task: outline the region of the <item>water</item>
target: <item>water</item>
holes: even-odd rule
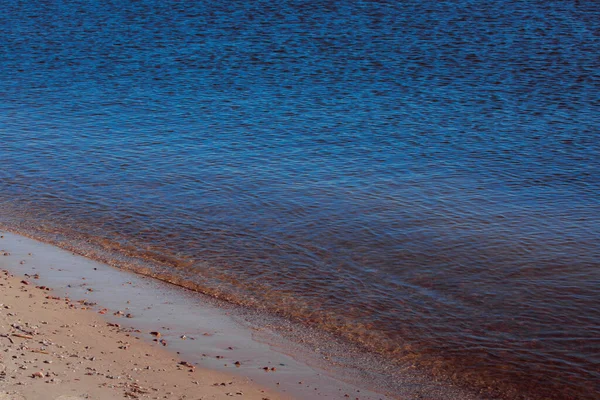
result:
[[[401,363],[408,361],[469,386],[499,388],[508,397],[600,399],[600,140],[600,6],[592,1],[521,1],[387,2],[383,1],[183,2],[139,0],[37,2],[5,0],[0,18],[0,205],[4,223],[75,239],[162,263],[151,272],[221,297],[316,325]]]

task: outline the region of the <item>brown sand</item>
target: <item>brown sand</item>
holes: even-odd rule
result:
[[[226,399],[230,398],[251,399],[282,399],[290,398],[261,387],[244,378],[231,376],[215,371],[197,368],[163,349],[138,339],[141,333],[112,326],[95,311],[87,309],[86,305],[63,298],[55,297],[52,291],[37,285],[35,277],[14,277],[7,271],[0,271],[0,400],[34,399],[63,400],[93,399],[98,400],[123,398],[136,399]]]

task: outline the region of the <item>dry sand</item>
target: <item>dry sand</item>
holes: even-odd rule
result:
[[[137,332],[110,325],[101,315],[84,304],[55,296],[52,290],[38,284],[35,276],[23,277],[12,276],[8,271],[0,271],[0,400],[11,399],[40,399],[61,400],[94,399],[98,400],[123,398],[138,399],[226,399],[230,398],[251,399],[282,399],[290,397],[270,391],[244,379],[190,365],[162,348],[140,340]]]

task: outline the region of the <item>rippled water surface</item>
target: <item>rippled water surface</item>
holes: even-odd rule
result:
[[[0,18],[0,210],[5,224],[74,238],[161,262],[160,273],[209,293],[317,325],[401,362],[406,360],[469,385],[498,387],[509,396],[600,399],[600,5],[593,1],[289,1],[177,2],[165,0],[59,1],[5,0]]]

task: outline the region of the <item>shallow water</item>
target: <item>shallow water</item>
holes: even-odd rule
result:
[[[155,345],[151,332],[159,329],[169,351],[178,358],[199,366],[252,380],[277,392],[288,394],[294,399],[337,398],[346,393],[360,393],[360,400],[393,400],[382,394],[386,387],[378,386],[379,394],[366,389],[375,385],[360,378],[359,372],[349,367],[350,383],[344,383],[328,371],[316,369],[274,349],[272,345],[259,342],[256,338],[276,338],[270,328],[276,321],[272,318],[260,318],[249,325],[244,321],[248,310],[189,291],[185,291],[159,281],[116,269],[47,244],[1,231],[0,236],[0,248],[9,251],[10,255],[0,257],[0,268],[9,270],[21,276],[38,276],[34,283],[51,287],[53,296],[85,300],[94,312],[108,310],[103,317],[139,338]],[[447,400],[474,400],[478,399],[455,389],[449,390],[444,384],[432,385],[413,375],[410,379],[401,380],[404,398],[417,397],[409,390],[427,393],[431,397]],[[274,367],[276,371],[264,372],[264,366]],[[123,318],[117,311],[130,314],[132,318]],[[291,343],[287,348],[298,358]],[[302,348],[304,354],[310,354],[310,348]],[[277,342],[286,342],[279,336]],[[241,365],[234,365],[237,360]]]
[[[401,362],[409,361],[472,385],[549,398],[595,398],[600,396],[600,239],[600,143],[597,136],[600,119],[600,7],[592,1],[426,2],[254,2],[86,1],[39,2],[7,0],[0,18],[0,205],[4,224],[77,239],[163,263],[155,272],[177,277],[198,290],[314,324]]]

